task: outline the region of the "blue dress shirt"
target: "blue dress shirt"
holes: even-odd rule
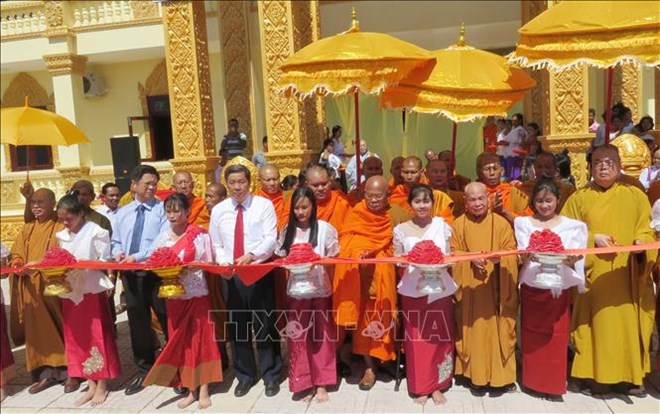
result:
[[[170,224],[166,216],[164,209],[164,204],[160,201],[155,199],[144,203],[141,203],[135,200],[120,209],[115,215],[113,231],[111,243],[113,258],[122,253],[127,255],[130,247],[139,205],[144,205],[145,211],[145,221],[140,246],[137,252],[132,254],[135,258],[137,262],[143,262],[150,256],[153,250],[153,244],[160,232],[170,228]]]

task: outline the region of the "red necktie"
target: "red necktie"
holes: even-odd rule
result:
[[[241,204],[238,204],[237,209],[237,214],[234,232],[234,244],[233,253],[234,261],[244,255],[244,233],[243,212],[243,208]]]

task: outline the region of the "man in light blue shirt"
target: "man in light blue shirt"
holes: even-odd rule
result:
[[[152,253],[154,241],[160,232],[168,229],[170,225],[164,210],[163,203],[155,198],[159,175],[154,167],[147,165],[139,165],[133,171],[131,177],[131,185],[135,195],[134,201],[121,208],[115,216],[112,238],[112,255],[118,263],[144,262]],[[167,337],[167,321],[165,303],[163,299],[156,297],[161,281],[154,273],[143,271],[123,271],[122,282],[124,286],[134,362],[137,366],[137,378],[124,390],[127,395],[135,394],[143,389],[142,382],[156,360],[151,323],[151,309],[153,309]]]

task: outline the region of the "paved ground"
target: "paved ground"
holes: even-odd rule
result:
[[[374,388],[368,392],[360,391],[357,386],[359,369],[354,369],[354,377],[342,381],[337,390],[330,393],[330,402],[323,404],[293,401],[285,379],[282,384],[282,390],[277,396],[270,398],[264,396],[262,382],[254,387],[246,397],[234,398],[233,389],[236,383],[230,370],[225,371],[225,381],[211,389],[213,406],[203,412],[240,413],[411,413],[434,412],[491,413],[660,413],[660,387],[647,386],[651,395],[644,399],[632,399],[618,395],[610,395],[603,398],[591,398],[578,393],[569,392],[562,403],[555,403],[537,399],[521,392],[512,393],[497,398],[472,396],[468,390],[456,385],[447,393],[448,403],[443,406],[434,406],[431,401],[423,407],[413,404],[407,393],[404,380],[400,392],[394,392],[394,381],[386,375],[382,375]],[[27,391],[30,380],[25,368],[23,348],[17,348],[14,352],[19,376],[7,387],[10,394],[1,405],[1,414],[18,413],[60,413],[75,414],[87,412],[94,413],[177,413],[182,411],[175,406],[179,398],[168,388],[152,386],[133,396],[126,396],[123,391],[136,374],[132,362],[126,313],[120,315],[118,344],[123,370],[121,377],[111,382],[111,392],[104,406],[93,408],[89,407],[75,408],[73,403],[80,393],[64,394],[61,386],[53,387],[37,395],[30,395]],[[196,412],[195,404],[184,412]]]

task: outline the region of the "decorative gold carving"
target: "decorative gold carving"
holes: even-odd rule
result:
[[[190,172],[195,182],[194,192],[198,197],[203,197],[206,186],[215,181],[214,174],[219,157],[215,156],[213,157],[208,157],[184,159],[174,159],[170,160],[173,166],[173,172],[186,171]]]
[[[249,160],[241,156],[236,156],[227,162],[223,170],[223,174],[221,177],[220,182],[227,187],[226,181],[224,175],[224,171],[228,168],[235,165],[241,165],[247,168],[250,172],[250,192],[255,192],[259,188],[258,171],[255,165]]]
[[[45,10],[47,25],[47,31],[53,29],[59,28],[65,25],[64,24],[63,1],[58,1],[48,0],[44,2]]]
[[[654,71],[654,80],[655,88],[654,93],[655,103],[655,116],[654,118],[656,122],[655,129],[660,130],[659,122],[660,124],[660,103],[660,88],[660,67],[656,67]]]
[[[83,368],[83,372],[85,375],[89,375],[93,374],[102,370],[105,365],[105,359],[101,354],[96,346],[93,346],[90,351],[89,357],[82,363]]]
[[[278,93],[278,81],[281,74],[281,65],[285,59],[297,50],[319,38],[318,0],[297,2],[277,1],[258,1],[259,18],[261,22],[262,58],[266,104],[266,114],[269,143],[269,160],[273,160],[281,169],[283,174],[295,170],[306,156],[305,150],[317,144],[322,134],[323,112],[319,99],[301,103],[284,97]]]
[[[206,24],[204,12],[204,2],[184,2],[176,1],[165,3],[164,22],[169,93],[172,119],[175,158],[191,158],[215,155],[215,136],[213,120]]]
[[[81,179],[86,179],[89,177],[90,167],[61,167],[56,169],[60,174],[65,189],[69,189],[75,182]]]
[[[219,8],[219,21],[224,78],[225,97],[227,116],[228,120],[234,118],[238,120],[241,130],[249,137],[246,155],[252,154],[254,142],[261,143],[260,137],[254,137],[252,125],[254,121],[251,108],[250,49],[247,27],[246,3],[241,1],[221,1],[217,4]]]
[[[550,133],[554,135],[577,134],[586,133],[588,128],[587,122],[588,110],[585,97],[586,95],[586,89],[587,69],[583,64],[582,66],[574,66],[559,73],[550,73],[552,95],[550,99],[551,107],[551,124]]]
[[[614,67],[613,88],[613,102],[621,102],[626,106],[631,109],[632,115],[632,119],[637,120],[642,116],[641,112],[642,108],[642,88],[641,69],[632,64],[625,63]]]
[[[50,73],[54,76],[74,73],[79,74],[83,74],[85,69],[85,65],[88,60],[86,56],[67,53],[60,54],[44,55],[43,58]]]
[[[152,96],[160,96],[169,94],[166,59],[163,59],[152,71],[148,77],[144,85],[138,81],[138,93],[142,111],[142,116],[149,116],[147,97]],[[146,154],[142,157],[148,159],[152,158],[153,149],[151,147],[150,132],[147,128],[145,131]]]
[[[549,95],[549,75],[547,69],[539,69],[535,70],[527,69],[526,72],[535,80],[536,85],[525,97],[523,101],[523,108],[524,116],[527,122],[535,122],[539,123],[542,129],[542,135],[548,135],[550,132],[550,121],[549,116],[550,112]],[[547,0],[531,0],[521,2],[521,24],[525,24],[549,8]]]
[[[2,220],[0,224],[0,239],[5,246],[10,249],[15,239],[23,227],[24,223],[23,215],[19,216],[14,216],[2,217]]]
[[[282,178],[288,175],[293,175],[298,176],[301,170],[307,163],[313,159],[316,153],[310,150],[303,151],[297,151],[286,153],[277,153],[275,154],[269,153],[268,158],[269,163],[271,163],[277,166],[280,172]]]
[[[130,1],[130,7],[132,11],[134,20],[141,20],[153,18],[159,18],[158,5],[156,2],[148,1]]]
[[[576,135],[565,135],[545,136],[541,138],[543,146],[547,151],[557,154],[565,149],[569,149],[569,156],[571,159],[571,171],[576,181],[577,188],[580,188],[588,183],[588,174],[586,158],[586,152],[590,145],[593,138],[593,134],[578,134]]]
[[[651,154],[650,150],[644,141],[635,135],[631,134],[623,134],[612,141],[612,145],[616,146],[619,150],[619,154],[621,159],[621,165],[626,174],[637,178],[640,176],[641,170],[651,165]]]
[[[49,95],[34,77],[26,73],[21,72],[14,77],[5,91],[2,97],[2,107],[12,107],[23,106],[27,96],[29,105],[34,106],[44,107],[51,112],[55,112],[54,95]],[[10,150],[8,145],[4,145],[5,171],[11,171],[11,163]],[[57,146],[53,146],[52,149],[53,162],[55,166],[59,165],[59,155]]]

